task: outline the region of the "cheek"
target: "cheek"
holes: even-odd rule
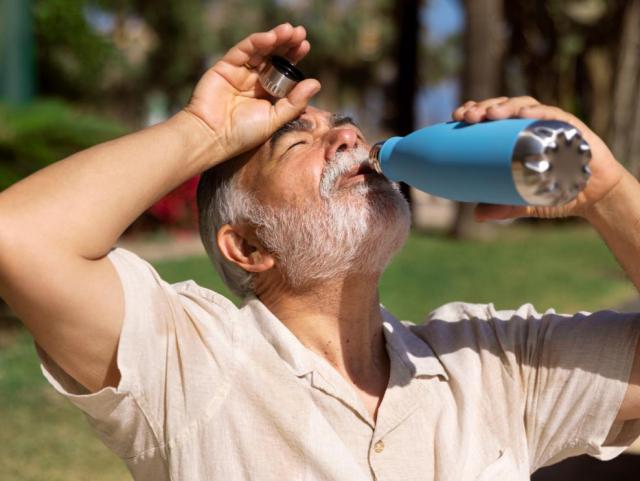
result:
[[[323,149],[315,146],[307,150],[301,150],[295,155],[273,164],[267,169],[263,169],[260,176],[253,185],[256,190],[264,194],[266,198],[286,203],[319,200],[319,186],[322,173],[325,166],[324,153]]]
[[[324,163],[316,160],[310,154],[309,157],[301,159],[297,164],[279,172],[278,177],[276,181],[280,190],[289,193],[287,197],[293,201],[308,200],[314,200],[318,198],[320,181],[322,174]]]
[[[309,169],[294,168],[272,173],[275,174],[263,179],[256,187],[260,198],[274,200],[277,204],[284,205],[291,204],[291,205],[307,203],[318,198],[318,189],[319,181],[322,169]]]

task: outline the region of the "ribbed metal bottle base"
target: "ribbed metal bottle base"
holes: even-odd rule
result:
[[[588,165],[591,158],[590,148],[578,129],[564,121],[542,120],[533,123],[519,134],[512,156],[512,173],[515,186],[521,197],[530,205],[550,206],[563,204],[572,200],[584,189],[591,173]]]

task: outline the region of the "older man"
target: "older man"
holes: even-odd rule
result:
[[[618,454],[640,434],[640,356],[636,356],[640,319],[611,312],[563,316],[525,306],[515,311],[496,311],[492,305],[449,304],[433,312],[424,326],[403,325],[379,305],[377,283],[385,265],[404,242],[410,225],[407,206],[395,187],[367,165],[367,142],[352,120],[306,106],[321,85],[315,80],[302,81],[288,96],[272,105],[257,85],[257,72],[271,53],[299,60],[310,50],[304,29],[287,24],[246,38],[202,77],[188,108],[162,124],[77,154],[37,173],[0,194],[0,291],[34,336],[47,380],[87,414],[102,441],[124,459],[136,480],[453,480],[526,479],[537,468],[583,452],[606,460]],[[593,148],[593,178],[580,198],[559,210],[484,206],[476,214],[483,220],[525,215],[550,216],[579,215],[588,219],[605,239],[636,285],[640,287],[640,187],[589,129],[567,114],[524,97],[465,103],[453,116],[470,122],[514,116],[563,119],[578,123]],[[247,298],[242,308],[190,281],[168,286],[146,262],[113,245],[125,228],[159,197],[192,176],[205,171],[199,190],[202,239],[229,287]]]

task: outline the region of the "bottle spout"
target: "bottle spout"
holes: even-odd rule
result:
[[[382,174],[381,163],[380,158],[380,154],[384,141],[379,141],[374,144],[371,149],[369,155],[369,160],[372,167],[378,173]]]

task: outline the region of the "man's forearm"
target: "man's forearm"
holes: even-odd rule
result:
[[[210,130],[196,117],[186,112],[181,112],[167,121],[149,128],[77,153],[40,171],[16,184],[0,194],[0,231],[0,238],[23,242],[35,239],[43,248],[78,255],[88,259],[94,259],[104,256],[124,230],[143,212],[159,198],[186,180],[221,161],[221,149]]]
[[[585,217],[596,229],[614,254],[637,289],[640,291],[640,185],[634,177],[627,172],[619,183],[604,198],[594,205]]]

